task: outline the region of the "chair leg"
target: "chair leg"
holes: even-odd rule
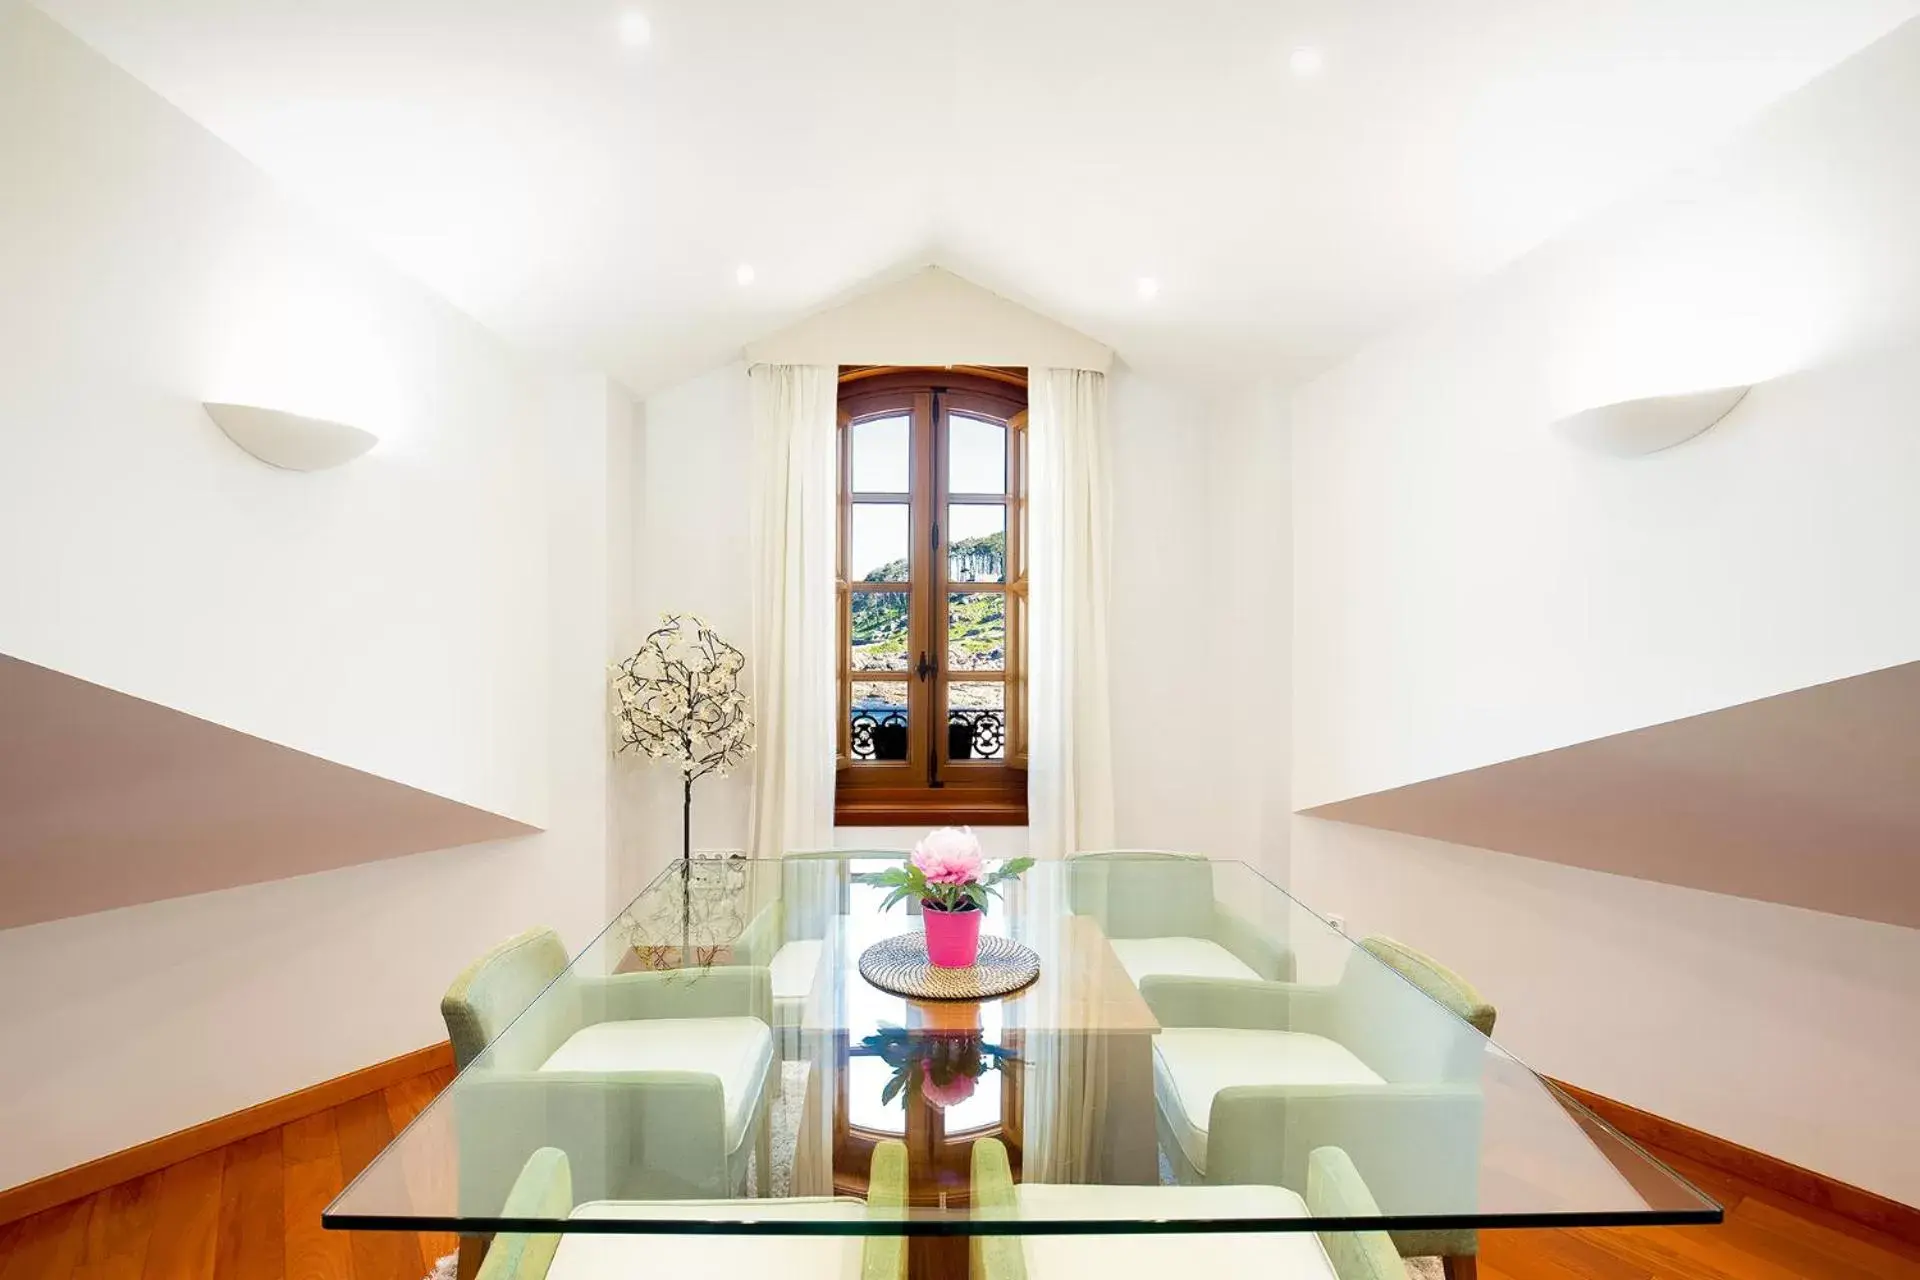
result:
[[[772,1107],[768,1104],[763,1114],[756,1138],[756,1196],[767,1199],[771,1193],[772,1130],[773,1123]]]
[[[1448,1280],[1478,1280],[1477,1255],[1443,1256],[1443,1271]]]
[[[458,1254],[456,1273],[458,1280],[470,1280],[478,1271],[489,1248],[492,1239],[491,1235],[463,1235],[458,1238]]]

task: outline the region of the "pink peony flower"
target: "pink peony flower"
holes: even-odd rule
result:
[[[911,854],[911,863],[923,873],[929,883],[937,885],[964,885],[980,879],[984,861],[979,840],[968,828],[945,827],[931,832],[917,843]]]
[[[921,1089],[922,1097],[930,1104],[942,1110],[967,1100],[974,1095],[977,1085],[975,1078],[964,1075],[955,1075],[945,1086],[938,1083],[928,1074],[922,1078]]]

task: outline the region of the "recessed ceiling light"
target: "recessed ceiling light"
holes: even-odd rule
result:
[[[1289,56],[1289,66],[1296,76],[1306,78],[1318,75],[1324,66],[1324,53],[1318,46],[1304,45],[1294,49]]]
[[[1159,285],[1157,279],[1150,277],[1140,277],[1136,283],[1136,290],[1140,299],[1149,301],[1155,298],[1159,291]]]
[[[651,38],[651,23],[645,14],[637,11],[629,11],[621,16],[619,23],[619,35],[622,42],[631,47],[642,47],[648,44]]]
[[[755,271],[752,265],[747,263],[742,263],[737,266],[735,273],[736,283],[741,286],[749,286],[755,281]]]

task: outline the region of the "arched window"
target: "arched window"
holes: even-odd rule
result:
[[[1021,646],[1025,611],[1024,512],[1026,389],[1024,370],[855,368],[842,371],[840,393],[840,529],[841,705],[836,818],[842,824],[914,824],[931,821],[1018,825],[1026,821],[1025,689]]]

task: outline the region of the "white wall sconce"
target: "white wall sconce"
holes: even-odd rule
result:
[[[337,466],[363,455],[378,443],[378,436],[352,425],[255,406],[207,402],[204,407],[210,417],[234,443],[256,458],[278,468],[299,471],[315,471]]]
[[[1565,441],[1594,451],[1620,457],[1642,456],[1672,447],[1701,434],[1722,420],[1751,390],[1745,385],[1629,400],[1581,411],[1552,423],[1552,429]]]

